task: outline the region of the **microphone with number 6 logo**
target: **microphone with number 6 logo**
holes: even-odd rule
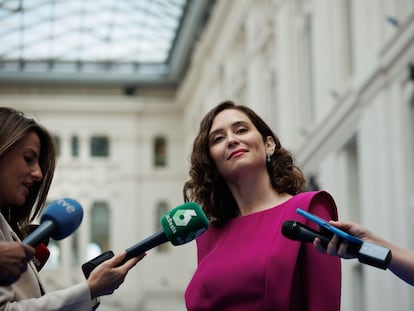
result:
[[[184,244],[193,240],[202,234],[208,227],[208,221],[206,216],[199,205],[193,202],[190,202],[176,207],[162,216],[160,220],[162,228],[158,231],[142,241],[126,249],[126,256],[121,265],[131,258],[139,255],[150,249],[168,241],[169,241],[174,245],[179,245]],[[83,272],[86,278],[88,278],[93,269],[101,263],[114,256],[113,251],[108,251],[81,265]]]

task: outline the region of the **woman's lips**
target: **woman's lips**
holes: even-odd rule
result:
[[[24,188],[27,190],[26,192],[26,196],[30,191],[31,186],[32,188],[32,184],[23,183]]]
[[[246,152],[248,151],[244,149],[240,149],[238,150],[237,150],[231,153],[229,157],[227,158],[230,159],[240,156]]]

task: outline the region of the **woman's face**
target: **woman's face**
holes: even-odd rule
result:
[[[36,181],[41,181],[43,177],[39,164],[40,142],[38,135],[34,132],[30,131],[8,151],[0,161],[0,207],[12,205],[20,206],[24,204],[31,188]]]
[[[261,135],[247,115],[240,111],[235,109],[228,109],[221,112],[214,118],[209,135],[209,146],[210,154],[214,162],[219,173],[226,179],[230,179],[237,176],[239,177],[244,168],[248,170],[257,168],[265,170],[266,154],[275,148],[274,140],[269,136],[264,143]]]

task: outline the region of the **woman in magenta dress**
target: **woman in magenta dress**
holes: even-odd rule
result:
[[[295,220],[317,229],[314,224],[308,222],[295,212],[298,207],[316,214],[325,219],[337,219],[336,204],[329,194],[323,191],[303,192],[305,180],[301,171],[294,163],[291,154],[282,147],[278,138],[261,118],[249,108],[226,101],[213,108],[202,120],[199,132],[194,142],[191,158],[190,180],[184,184],[184,200],[198,202],[203,208],[211,223],[210,228],[197,239],[198,266],[186,290],[185,296],[187,309],[191,311],[215,310],[226,311],[255,311],[259,310],[280,311],[331,311],[340,310],[341,278],[340,258],[320,254],[311,243],[303,243],[286,239],[281,232],[282,224],[287,220]]]

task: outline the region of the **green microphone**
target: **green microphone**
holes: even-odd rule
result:
[[[158,231],[140,242],[126,249],[126,256],[120,265],[121,265],[131,258],[135,257],[159,245],[169,241],[174,245],[182,245],[195,239],[207,230],[209,223],[207,218],[199,205],[193,202],[190,202],[176,207],[162,216],[160,220],[162,228]],[[83,264],[82,267],[83,272],[86,278],[88,278],[93,269],[101,263],[109,259],[115,255],[112,251],[108,251],[100,255]]]

